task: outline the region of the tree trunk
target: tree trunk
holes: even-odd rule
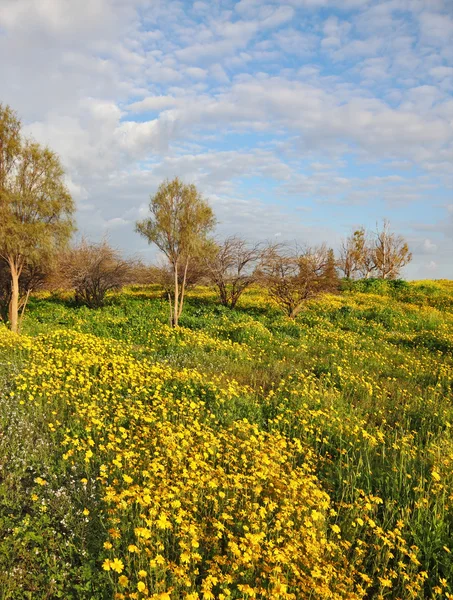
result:
[[[19,285],[20,269],[16,264],[15,260],[10,260],[9,263],[11,275],[11,298],[9,308],[9,318],[11,331],[18,333],[19,319]]]
[[[187,276],[187,272],[189,263],[189,259],[187,259],[185,267],[183,280],[181,288],[181,296],[179,304],[179,310],[178,319],[182,312],[183,305],[184,299],[185,289]]]
[[[169,290],[168,294],[169,306],[170,310],[169,317],[169,324],[171,328],[173,325],[173,315],[172,304],[171,293]]]
[[[20,333],[22,325],[25,309],[27,305],[28,301],[31,291],[32,290],[28,289],[26,295],[21,304],[20,315],[20,316],[18,320],[18,333]]]
[[[179,296],[178,273],[178,266],[176,261],[174,268],[174,299],[173,320],[173,324],[172,322],[173,327],[178,327],[179,315]]]

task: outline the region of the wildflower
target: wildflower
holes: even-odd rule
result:
[[[439,473],[434,469],[433,469],[431,473],[433,480],[437,482],[441,480],[441,477]]]
[[[157,521],[157,525],[159,529],[163,529],[163,530],[171,528],[171,524],[166,514],[165,513],[161,513]]]
[[[106,571],[110,571],[111,569],[111,561],[109,559],[105,559],[102,565],[102,568]]]
[[[124,566],[123,562],[119,559],[118,558],[114,558],[114,560],[110,562],[110,569],[118,573],[120,573],[124,570]]]
[[[332,531],[337,534],[340,534],[341,532],[341,530],[339,526],[335,524],[331,526]]]

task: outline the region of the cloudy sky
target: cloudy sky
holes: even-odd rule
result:
[[[134,222],[146,214],[149,197],[164,178],[177,176],[196,184],[210,201],[219,221],[218,236],[237,232],[253,239],[296,240],[309,243],[326,241],[334,247],[358,224],[374,229],[376,221],[388,217],[394,229],[407,237],[415,257],[405,274],[410,278],[453,277],[453,0],[76,0],[0,0],[0,102],[9,104],[20,114],[27,133],[60,153],[78,209],[78,231],[95,240],[107,234],[114,245],[151,260],[153,252],[134,231]]]

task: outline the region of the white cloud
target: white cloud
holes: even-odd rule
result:
[[[285,52],[285,53],[303,56],[312,54],[317,45],[318,39],[316,35],[304,33],[304,34],[292,28],[286,28],[274,34],[273,38],[278,48]]]
[[[0,55],[10,57],[1,64],[0,99],[18,109],[28,132],[60,153],[68,173],[68,184],[79,205],[80,229],[94,235],[106,230],[130,248],[138,246],[132,223],[139,217],[147,197],[163,178],[178,174],[197,183],[213,200],[225,231],[234,229],[239,214],[244,232],[257,227],[264,235],[321,236],[335,240],[340,227],[348,226],[347,206],[370,219],[402,210],[405,203],[414,207],[414,224],[406,227],[407,232],[424,231],[415,237],[417,269],[426,269],[426,253],[433,253],[441,276],[450,267],[446,243],[453,239],[452,219],[441,219],[442,205],[453,188],[451,166],[453,159],[453,56],[452,19],[448,0],[298,0],[242,0],[236,3],[127,0],[4,0],[0,2]],[[321,229],[315,223],[325,221],[327,203],[333,227]]]
[[[451,15],[424,11],[419,15],[420,26],[421,32],[426,42],[436,45],[453,41],[453,18]]]
[[[449,77],[453,77],[453,67],[441,66],[437,66],[439,67],[434,67],[430,69],[430,74],[437,79],[441,80],[442,79]]]
[[[139,112],[154,111],[160,111],[169,107],[175,106],[177,104],[177,100],[173,96],[165,95],[159,96],[150,96],[140,101],[134,102],[127,107],[132,111],[139,113]]]
[[[348,35],[351,29],[351,24],[347,21],[341,21],[335,16],[329,16],[324,23],[323,27],[324,37],[321,44],[324,49],[328,49],[337,48],[341,46],[347,38]]]
[[[198,80],[202,80],[206,78],[208,73],[205,69],[202,69],[198,67],[190,67],[185,70],[185,71],[187,75],[192,78]]]
[[[433,243],[430,239],[426,238],[423,243],[423,250],[428,253],[432,253],[437,251],[437,245]]]

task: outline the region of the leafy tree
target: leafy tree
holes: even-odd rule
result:
[[[0,105],[0,258],[7,265],[10,275],[10,287],[9,320],[11,329],[17,333],[19,327],[20,279],[25,267],[32,269],[43,263],[48,263],[57,252],[65,246],[74,228],[72,217],[74,209],[73,201],[64,182],[64,173],[58,156],[48,148],[21,137],[21,124],[15,113],[7,106]]]
[[[362,227],[355,231],[345,240],[344,240],[340,249],[340,254],[338,262],[338,266],[346,278],[369,278],[372,274],[374,267],[371,242],[370,238],[365,229]]]
[[[326,251],[323,247],[321,254],[325,253],[325,260],[320,272],[320,287],[323,293],[334,293],[340,290],[340,279],[338,275],[336,258],[333,249],[329,249]]]
[[[230,308],[234,308],[243,292],[258,280],[258,270],[263,254],[260,244],[251,245],[235,235],[226,239],[223,243],[215,244],[213,251],[204,258],[208,275],[218,292],[221,304]]]
[[[390,222],[384,219],[382,229],[377,228],[374,241],[371,252],[374,268],[379,278],[386,279],[395,279],[399,277],[402,268],[408,264],[411,260],[412,256],[407,243],[401,235],[397,235],[390,230]]]
[[[262,269],[262,280],[268,289],[271,296],[281,307],[291,319],[295,318],[302,309],[306,301],[317,296],[322,293],[331,292],[338,288],[338,276],[336,272],[334,254],[324,246],[316,248],[306,248],[302,249],[297,246],[293,248],[285,246],[272,246],[265,252]]]
[[[169,294],[170,308],[170,319],[172,326],[177,327],[182,311],[189,267],[194,258],[200,256],[206,248],[208,234],[215,227],[215,218],[212,210],[193,184],[184,184],[180,179],[176,178],[171,181],[166,180],[160,186],[155,195],[151,197],[149,207],[151,216],[136,223],[136,231],[145,237],[149,243],[154,243],[167,258],[172,273],[173,285],[172,294]]]
[[[412,255],[406,242],[403,237],[391,232],[389,221],[384,219],[382,229],[377,228],[373,235],[368,234],[363,227],[357,230],[344,241],[340,250],[338,265],[347,278],[367,278],[374,277],[384,279],[395,279],[400,275],[401,269],[411,261]]]

